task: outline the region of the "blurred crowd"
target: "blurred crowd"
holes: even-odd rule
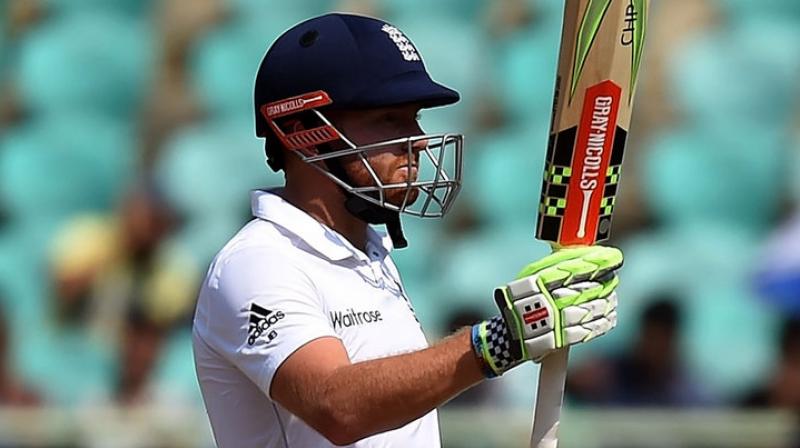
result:
[[[425,131],[463,132],[466,136],[464,188],[452,213],[442,222],[405,219],[410,247],[394,255],[430,339],[493,313],[490,290],[551,249],[533,238],[560,36],[562,1],[551,0],[3,0],[0,11],[0,405],[20,406],[160,403],[199,405],[191,355],[190,326],[197,287],[214,252],[249,218],[249,190],[283,183],[264,163],[263,143],[254,137],[251,94],[256,69],[269,44],[288,26],[331,9],[379,16],[397,25],[415,42],[435,79],[461,91],[463,100],[456,106],[422,113]],[[568,400],[575,405],[671,407],[770,407],[800,411],[800,113],[800,3],[795,0],[652,0],[646,49],[611,242],[625,249],[619,328],[590,350],[574,350]],[[452,404],[530,405],[530,398],[514,392],[529,377],[508,382],[505,393],[493,394],[491,383]]]

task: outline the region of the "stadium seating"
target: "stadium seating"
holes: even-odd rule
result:
[[[113,207],[132,175],[135,161],[136,139],[130,126],[102,116],[84,116],[72,114],[63,117],[45,116],[13,130],[0,143],[0,194],[11,218],[27,222],[51,220],[57,222],[73,213],[88,210],[105,210]]]
[[[144,98],[145,91],[154,74],[153,61],[155,54],[152,39],[153,33],[141,21],[109,13],[91,10],[46,21],[27,33],[20,45],[15,81],[20,93],[24,107],[32,112],[66,115],[82,110],[95,111],[130,119]]]
[[[420,320],[429,335],[442,335],[453,312],[468,306],[490,316],[496,312],[489,298],[493,288],[512,278],[523,265],[551,251],[548,245],[533,238],[551,108],[562,15],[561,1],[518,0],[518,17],[495,18],[492,2],[473,0],[365,0],[357,3],[328,0],[207,0],[203,7],[222,12],[172,37],[159,16],[169,4],[148,0],[36,0],[43,14],[9,14],[8,2],[0,2],[0,86],[11,90],[0,101],[0,303],[9,319],[14,369],[45,396],[47,403],[60,406],[112,401],[119,368],[116,341],[100,340],[86,329],[60,325],[53,317],[52,240],[72,219],[85,214],[114,215],[124,194],[136,181],[153,178],[181,219],[159,251],[188,259],[191,273],[204,272],[212,256],[249,217],[249,190],[280,186],[284,177],[266,167],[262,141],[254,137],[252,91],[257,66],[272,41],[285,29],[318,13],[355,6],[378,13],[404,30],[418,47],[434,79],[459,90],[463,101],[451,107],[423,111],[421,122],[427,132],[465,133],[463,190],[450,216],[443,221],[403,218],[410,247],[393,255]],[[637,315],[659,292],[670,291],[688,311],[682,338],[687,366],[725,406],[734,403],[744,389],[765,380],[774,357],[776,320],[796,309],[794,289],[781,289],[797,278],[796,265],[785,266],[778,276],[763,276],[776,258],[762,258],[764,239],[800,199],[800,162],[797,127],[800,69],[800,2],[793,0],[732,0],[708,3],[718,22],[676,46],[663,44],[663,53],[647,53],[641,86],[665,104],[641,101],[641,115],[621,188],[635,193],[641,207],[615,223],[614,238],[627,253],[620,293],[620,327],[587,351],[573,350],[573,362],[624,351],[635,337]],[[191,362],[188,321],[175,324],[151,379],[155,403],[200,405]],[[511,373],[502,403],[529,409],[537,366]],[[163,90],[187,104],[164,104],[164,129],[152,130],[149,103]],[[769,256],[794,247],[794,232],[781,232],[766,247]],[[671,2],[659,2],[659,8],[680,8]],[[490,113],[489,125],[479,118]]]

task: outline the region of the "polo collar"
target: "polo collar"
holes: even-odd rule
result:
[[[251,190],[251,208],[253,216],[273,223],[292,233],[316,251],[331,261],[339,261],[353,257],[358,258],[361,252],[350,244],[343,236],[318,221],[302,210],[294,206],[279,196],[280,188],[268,190]],[[368,225],[368,241],[375,245],[384,249],[387,254],[394,248],[389,236],[376,231]]]
[[[382,250],[384,256],[388,255],[394,248],[392,240],[390,236],[382,232],[376,231],[372,226],[368,226],[367,233],[368,248],[370,244],[371,245]]]

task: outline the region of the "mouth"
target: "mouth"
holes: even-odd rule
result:
[[[418,173],[418,169],[416,165],[409,166],[403,166],[397,169],[398,172],[403,174],[406,179],[416,180]]]

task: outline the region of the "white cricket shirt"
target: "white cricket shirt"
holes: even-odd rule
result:
[[[370,229],[366,255],[338,234],[272,192],[254,191],[251,196],[254,219],[242,228],[215,257],[200,291],[193,325],[193,343],[196,371],[216,442],[222,448],[270,447],[275,448],[313,448],[334,446],[321,435],[269,397],[270,384],[277,369],[295,350],[315,339],[328,336],[340,338],[353,363],[422,349],[428,346],[389,253],[392,248],[390,239]],[[440,447],[437,412],[433,411],[403,427],[363,439],[350,447]]]

